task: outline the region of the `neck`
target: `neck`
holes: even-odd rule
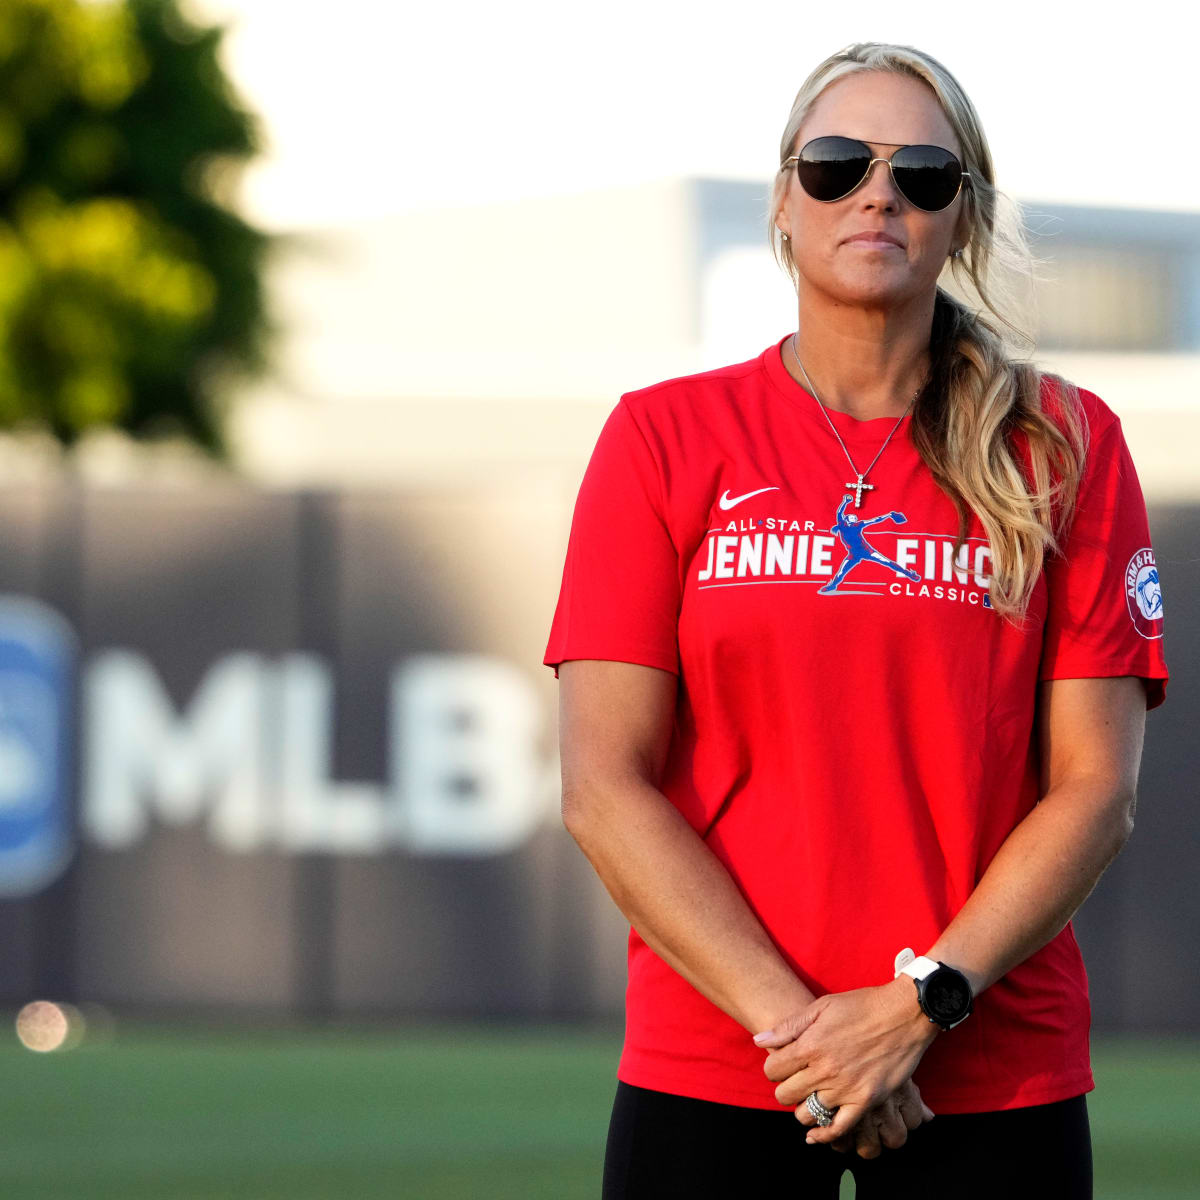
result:
[[[798,332],[794,342],[789,337],[783,359],[789,372],[805,389],[814,390],[822,404],[861,420],[903,416],[925,380],[930,362],[929,347],[933,314],[934,293],[888,309],[851,307],[807,287],[801,277]]]

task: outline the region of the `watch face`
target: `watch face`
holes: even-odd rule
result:
[[[971,999],[969,987],[964,978],[956,972],[942,969],[935,972],[926,983],[924,999],[927,1013],[937,1021],[948,1023],[955,1022],[966,1014]]]

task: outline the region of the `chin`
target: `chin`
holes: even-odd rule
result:
[[[912,280],[906,279],[844,280],[836,281],[829,291],[836,298],[847,305],[870,306],[892,306],[909,300],[914,294]]]

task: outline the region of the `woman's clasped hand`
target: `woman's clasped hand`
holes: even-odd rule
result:
[[[910,1132],[935,1115],[924,1103],[911,1076],[939,1030],[920,1009],[911,979],[902,977],[888,984],[822,995],[803,1010],[776,1023],[771,1030],[754,1036],[755,1044],[769,1051],[763,1067],[767,1077],[779,1085],[774,1092],[780,1104],[796,1106],[796,1118],[811,1128],[806,1140],[811,1143],[826,1143],[843,1153],[854,1147],[862,1158],[878,1157],[883,1148],[899,1148]],[[805,1101],[814,1090],[824,1107],[837,1111],[830,1126],[818,1126]]]

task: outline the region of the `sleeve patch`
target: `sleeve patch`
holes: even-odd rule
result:
[[[1145,547],[1136,551],[1129,560],[1124,575],[1124,583],[1128,612],[1135,628],[1141,636],[1150,639],[1161,638],[1163,634],[1163,606],[1161,585],[1153,548]]]

